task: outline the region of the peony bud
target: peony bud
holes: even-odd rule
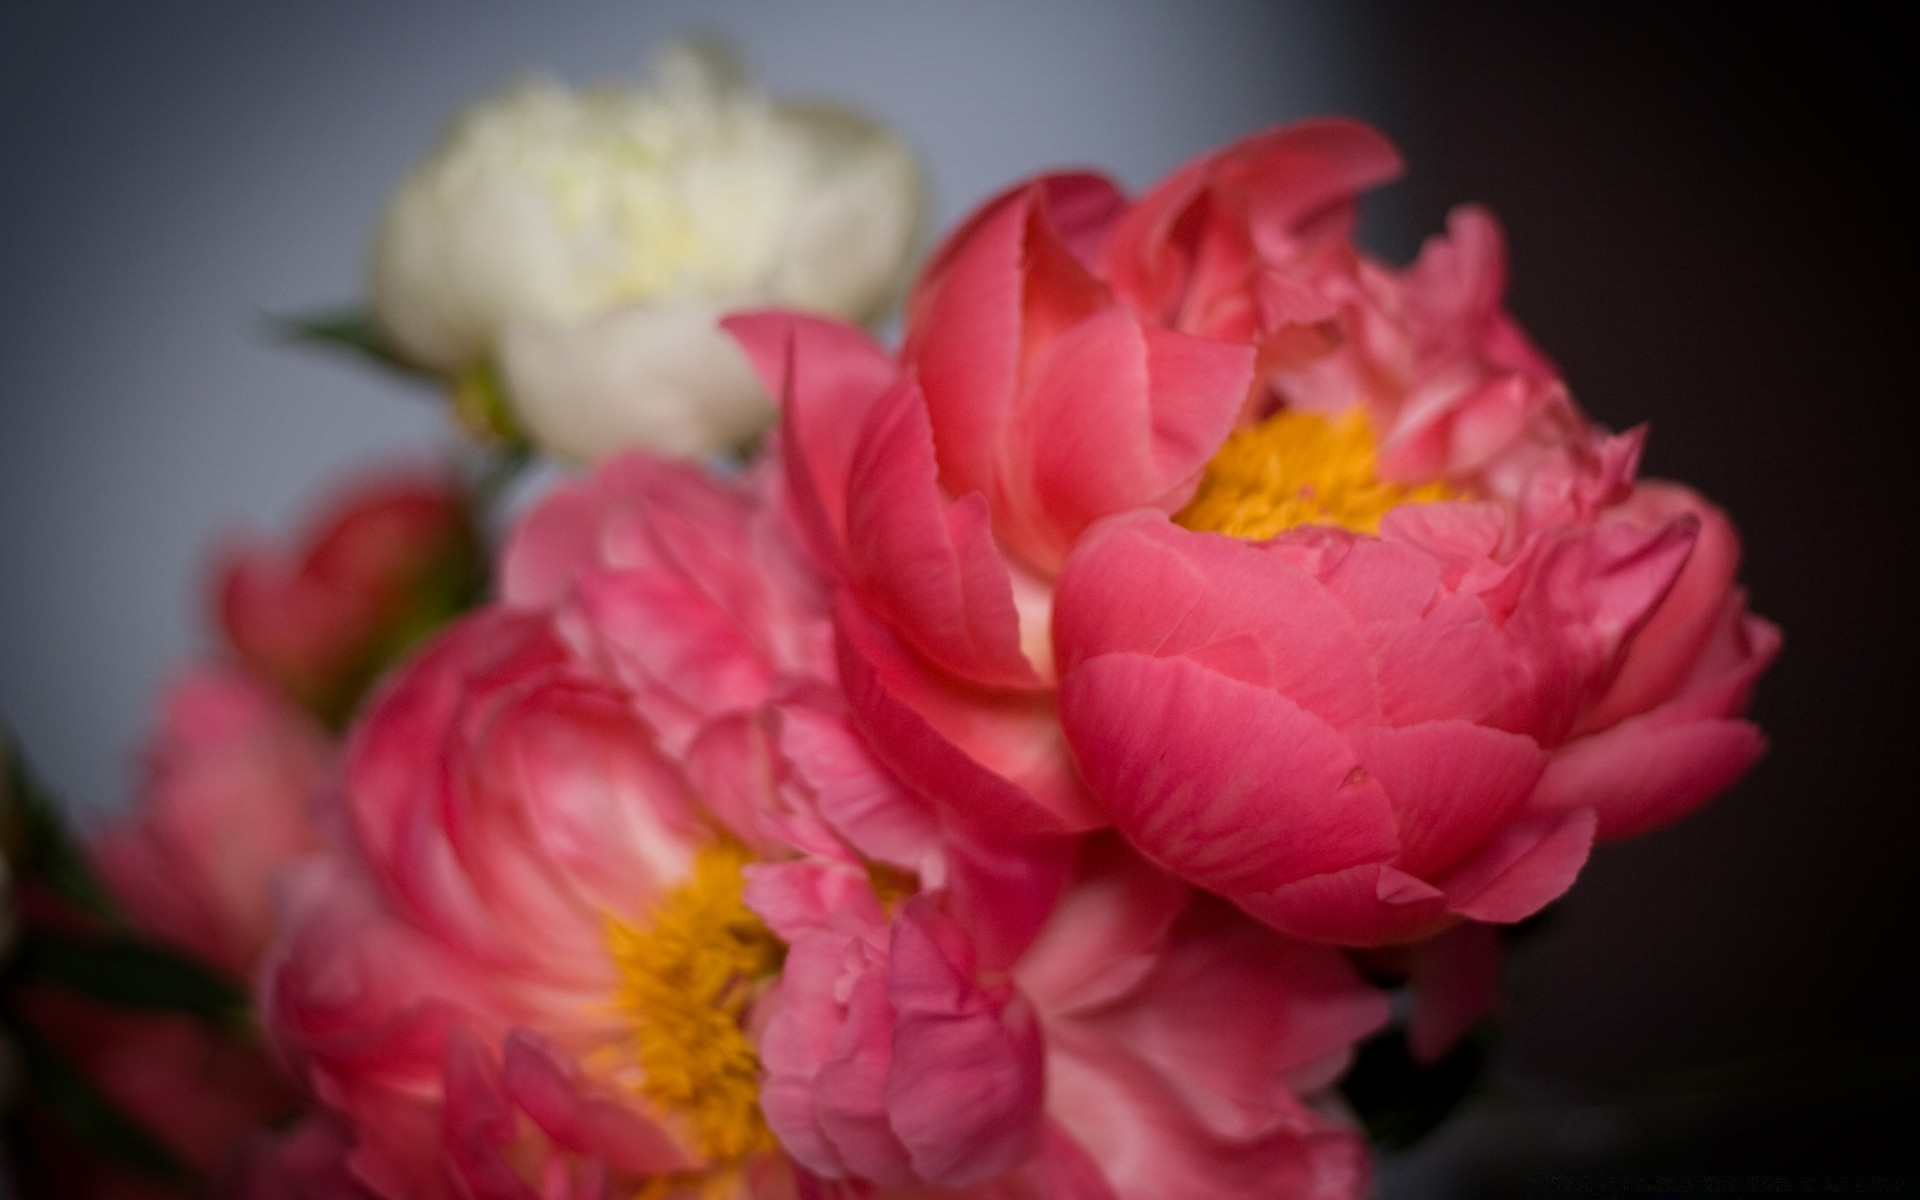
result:
[[[893,135],[860,114],[820,104],[773,104],[716,48],[682,46],[660,61],[648,88],[607,86],[579,93],[542,78],[522,82],[467,109],[439,149],[406,180],[390,203],[373,252],[372,288],[375,317],[402,357],[451,378],[491,364],[502,374],[516,417],[535,442],[568,457],[590,461],[630,445],[690,456],[740,445],[767,427],[774,408],[740,350],[717,330],[717,316],[735,308],[779,305],[869,322],[890,308],[916,247],[924,202],[922,180],[909,152]]]

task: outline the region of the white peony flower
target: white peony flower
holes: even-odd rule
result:
[[[911,266],[923,216],[924,188],[912,156],[894,136],[862,115],[823,104],[775,104],[749,82],[730,58],[711,47],[681,46],[662,59],[648,88],[605,86],[581,93],[540,78],[515,85],[463,112],[440,148],[403,183],[386,212],[372,255],[373,315],[402,356],[451,377],[489,366],[499,369],[517,418],[537,443],[567,456],[588,461],[633,444],[690,456],[740,444],[764,428],[774,412],[743,355],[715,324],[727,311],[764,306],[793,307],[869,323],[889,309]]]

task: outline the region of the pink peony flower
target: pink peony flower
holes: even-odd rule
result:
[[[329,721],[341,720],[378,670],[414,640],[464,607],[475,584],[479,547],[458,482],[444,473],[405,470],[371,478],[340,492],[291,553],[277,546],[240,543],[228,551],[217,588],[220,623],[233,647],[249,666]]]
[[[927,807],[884,781],[811,671],[825,667],[825,609],[777,538],[763,480],[717,481],[694,468],[631,457],[549,497],[513,534],[502,571],[504,601],[450,626],[381,690],[351,732],[343,800],[352,849],[316,865],[300,880],[262,1004],[273,1036],[322,1104],[344,1123],[344,1171],[381,1197],[600,1197],[606,1194],[791,1196],[792,1176],[760,1114],[752,1012],[781,963],[782,946],[741,901],[743,865],[790,843],[812,843],[852,861],[851,843],[920,853],[914,813]]]
[[[1193,163],[1132,204],[1094,175],[1046,176],[989,202],[948,240],[918,281],[897,361],[845,325],[779,314],[736,318],[731,325],[785,401],[783,440],[791,502],[812,553],[837,582],[838,667],[859,726],[891,769],[965,820],[1005,830],[1070,833],[1109,822],[1156,863],[1293,935],[1359,946],[1419,938],[1461,920],[1515,921],[1563,893],[1595,837],[1637,833],[1688,811],[1737,777],[1762,749],[1758,731],[1737,716],[1780,641],[1733,584],[1738,542],[1726,520],[1684,488],[1634,482],[1641,432],[1609,437],[1579,413],[1552,369],[1500,307],[1504,254],[1492,218],[1468,208],[1403,272],[1369,261],[1351,245],[1355,194],[1399,170],[1392,148],[1365,126],[1323,120],[1259,135]]]
[[[264,684],[236,669],[203,665],[179,677],[162,699],[160,722],[145,753],[146,778],[130,812],[95,836],[91,851],[103,879],[125,911],[142,927],[245,981],[274,931],[275,882],[282,869],[318,848],[320,838],[310,819],[317,794],[332,769],[333,747],[312,718]]]
[[[1299,1101],[1294,1092],[1322,1089],[1346,1069],[1352,1043],[1385,1021],[1386,1005],[1336,952],[1287,940],[1167,877],[1112,840],[1085,839],[1077,864],[1061,853],[995,861],[995,853],[956,856],[948,886],[908,897],[889,915],[861,872],[819,860],[751,866],[747,900],[791,947],[765,1021],[763,1102],[768,1120],[820,1195],[1197,1200],[1231,1196],[1358,1197],[1366,1192],[1368,1172],[1363,1142]]]

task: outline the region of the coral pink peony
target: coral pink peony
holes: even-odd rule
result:
[[[146,779],[129,814],[97,835],[91,851],[105,882],[123,908],[145,929],[245,980],[274,931],[275,881],[282,870],[320,845],[311,817],[317,794],[332,767],[333,748],[312,718],[267,686],[243,672],[225,667],[198,667],[181,676],[163,696],[160,722],[146,750]]]
[[[721,483],[693,468],[633,457],[548,497],[513,534],[502,570],[504,600],[449,627],[379,692],[351,733],[343,801],[353,851],[318,864],[301,879],[263,1003],[269,1028],[320,1101],[345,1124],[344,1171],[382,1197],[524,1197],[791,1195],[792,1176],[760,1114],[751,1015],[781,963],[782,946],[741,901],[742,865],[796,843],[855,860],[854,844],[896,849],[909,866],[926,843],[925,804],[888,784],[831,705],[824,603],[777,536],[762,479]]]
[[[241,544],[228,551],[218,587],[219,621],[233,647],[251,668],[280,685],[329,722],[343,718],[376,672],[410,643],[467,605],[476,584],[479,546],[459,483],[448,474],[408,470],[371,478],[340,492],[290,554],[277,546]]]
[[[1172,880],[1112,840],[1083,839],[1077,865],[1057,853],[995,863],[993,853],[956,856],[949,886],[903,899],[890,917],[860,872],[820,860],[751,866],[747,900],[791,946],[764,1028],[765,1109],[769,1123],[823,1195],[937,1195],[999,1200],[1064,1197],[1183,1200],[1238,1196],[1358,1197],[1368,1178],[1364,1145],[1295,1097],[1326,1086],[1346,1068],[1351,1044],[1386,1019],[1386,1005],[1336,952],[1290,941]]]
[[[794,513],[816,558],[836,580],[839,669],[859,725],[891,768],[960,818],[1008,831],[1068,833],[1109,822],[1156,863],[1296,936],[1359,945],[1415,939],[1462,920],[1515,921],[1568,888],[1595,837],[1633,834],[1684,813],[1733,780],[1760,752],[1758,731],[1737,717],[1779,642],[1733,584],[1738,543],[1727,520],[1683,488],[1634,481],[1641,433],[1610,436],[1592,426],[1501,306],[1504,251],[1491,217],[1465,208],[1407,271],[1386,269],[1353,249],[1354,195],[1398,171],[1395,152],[1365,126],[1324,120],[1259,135],[1191,164],[1132,204],[1094,175],[1047,176],[991,201],[946,242],[918,281],[897,360],[846,326],[776,313],[731,322],[785,403],[783,441]]]

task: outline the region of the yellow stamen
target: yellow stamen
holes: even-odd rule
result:
[[[638,1088],[645,1097],[683,1120],[691,1143],[712,1164],[738,1163],[775,1145],[759,1109],[759,1060],[742,1024],[762,985],[779,972],[785,947],[742,902],[742,867],[752,859],[743,846],[724,840],[699,851],[687,878],[661,898],[644,926],[612,922],[608,942],[624,979],[618,1003],[634,1020],[635,1052],[645,1075]]]
[[[919,877],[910,872],[878,862],[869,862],[866,869],[871,890],[884,909],[891,913],[902,903],[920,891]]]
[[[1233,433],[1211,459],[1192,500],[1173,518],[1184,527],[1259,541],[1301,525],[1332,525],[1363,533],[1377,533],[1384,514],[1402,504],[1448,500],[1456,494],[1440,481],[1409,485],[1383,480],[1378,476],[1375,440],[1366,415],[1356,407],[1333,420],[1311,413],[1282,410],[1259,424]]]

